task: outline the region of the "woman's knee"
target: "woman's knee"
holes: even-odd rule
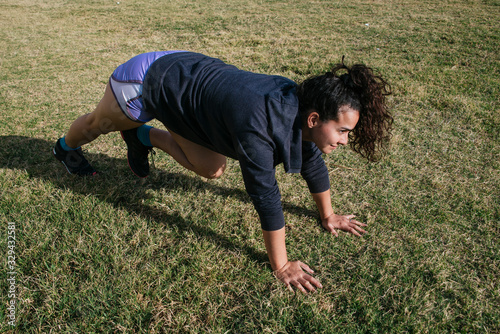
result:
[[[197,174],[208,179],[214,179],[218,178],[222,176],[226,168],[226,162],[225,158],[223,162],[216,165],[209,166],[205,166],[197,171],[196,170]]]
[[[107,117],[103,117],[98,113],[94,112],[84,116],[87,116],[87,123],[90,130],[95,133],[100,135],[101,134],[106,134],[117,130],[116,126],[113,121],[109,118]]]
[[[87,115],[87,123],[92,132],[99,134],[107,134],[111,132],[117,131],[121,131],[139,127],[144,123],[139,122],[135,122],[126,118],[122,112],[111,111],[100,109],[96,109],[95,111]]]

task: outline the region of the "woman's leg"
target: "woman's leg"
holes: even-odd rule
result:
[[[120,109],[108,84],[103,97],[96,108],[92,113],[82,116],[73,122],[65,137],[58,140],[53,149],[53,153],[56,159],[64,165],[69,173],[81,176],[87,176],[96,175],[97,173],[84,156],[82,151],[79,147],[92,141],[100,135],[114,131],[125,130],[139,127],[143,123],[136,123],[127,118]]]
[[[144,123],[135,122],[126,117],[120,108],[116,100],[108,83],[103,97],[93,112],[82,116],[75,120],[70,127],[65,137],[66,144],[72,148],[76,148],[92,141],[102,134],[106,134],[113,131],[121,131],[139,127]]]
[[[150,132],[150,139],[153,146],[161,149],[173,157],[179,164],[203,177],[211,179],[220,177],[223,173],[226,167],[226,157],[222,155],[197,144],[190,141],[171,131],[165,131],[160,129],[152,128]]]
[[[120,108],[112,92],[110,85],[108,84],[104,95],[96,108],[92,113],[84,115],[74,121],[65,137],[66,145],[73,149],[86,144],[94,140],[102,134],[106,134],[113,131],[123,131],[133,129],[142,125],[143,123],[135,122],[126,117]],[[222,155],[190,141],[174,133],[154,128],[150,130],[150,139],[152,145],[164,151],[170,155],[184,167],[202,176],[210,179],[220,177],[223,173],[226,167],[226,158]],[[145,157],[147,163],[147,153]]]

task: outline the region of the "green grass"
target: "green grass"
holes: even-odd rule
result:
[[[236,333],[467,333],[500,333],[499,249],[500,195],[500,119],[498,98],[500,85],[499,29],[500,5],[498,1],[260,1],[140,1],[0,1],[0,205],[0,247],[4,255],[0,279],[0,330],[13,332]],[[301,260],[313,267],[325,288],[308,296],[288,292],[272,275],[267,259],[257,216],[245,192],[237,163],[232,160],[222,179],[206,181],[184,170],[165,154],[156,154],[154,171],[147,181],[139,181],[127,170],[125,146],[117,133],[105,136],[85,147],[87,156],[103,174],[94,180],[68,176],[49,153],[53,144],[79,115],[92,111],[101,96],[109,76],[116,66],[138,53],[166,49],[187,49],[219,57],[246,70],[287,76],[297,81],[326,70],[345,55],[347,63],[365,62],[391,81],[394,93],[389,100],[395,115],[395,129],[390,154],[378,164],[369,164],[345,148],[325,158],[331,172],[332,196],[336,212],[357,214],[360,220],[368,223],[369,234],[361,239],[343,233],[334,239],[318,226],[314,205],[301,178],[278,171],[287,223],[288,257]],[[16,224],[16,328],[8,326],[8,221]]]

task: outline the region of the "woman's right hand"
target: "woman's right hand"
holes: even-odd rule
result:
[[[292,285],[301,291],[301,292],[305,293],[312,292],[316,291],[316,288],[322,288],[321,283],[313,277],[309,275],[315,273],[309,266],[305,264],[300,261],[294,261],[292,262],[288,261],[283,267],[279,269],[274,272],[275,276],[280,280],[293,292]]]

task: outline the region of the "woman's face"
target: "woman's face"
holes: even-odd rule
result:
[[[314,111],[310,113],[307,119],[307,123],[303,130],[303,139],[305,140],[314,142],[321,152],[327,154],[334,150],[340,145],[346,145],[348,142],[348,133],[353,130],[359,119],[359,112],[348,106],[343,106],[339,109],[338,120],[336,121],[332,120],[323,122],[319,118],[319,114]]]

